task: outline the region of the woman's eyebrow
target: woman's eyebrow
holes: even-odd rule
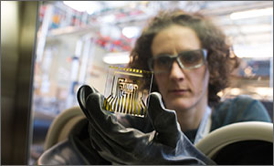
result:
[[[169,55],[169,56],[173,56],[181,54],[185,52],[191,51],[195,51],[200,49],[186,49],[182,51],[177,52],[179,53],[178,54],[168,53],[164,53],[166,52],[156,54],[155,57]]]
[[[158,53],[160,54],[156,54],[155,57],[161,56],[165,56],[168,55],[169,56],[174,54],[166,53]]]

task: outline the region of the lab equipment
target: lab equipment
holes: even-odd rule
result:
[[[153,77],[152,72],[138,69],[118,67],[114,66],[110,66],[106,83],[104,95],[106,98],[103,105],[104,109],[115,113],[119,113],[126,114],[134,116],[145,117],[147,114],[148,94],[150,93],[152,82]],[[145,79],[149,80],[150,84],[148,85],[145,84]]]

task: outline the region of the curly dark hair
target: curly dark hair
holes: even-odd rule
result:
[[[145,27],[140,37],[136,41],[135,46],[131,52],[130,57],[129,67],[146,70],[149,70],[148,61],[152,56],[151,48],[152,42],[155,36],[162,30],[172,25],[179,25],[183,26],[188,27],[195,31],[197,35],[201,42],[203,48],[207,49],[208,53],[207,60],[208,65],[210,74],[208,89],[208,102],[210,106],[219,102],[220,98],[217,93],[229,86],[229,77],[233,69],[239,66],[239,59],[235,55],[232,50],[230,44],[228,44],[227,39],[225,35],[217,26],[212,23],[210,19],[197,12],[193,13],[189,13],[179,9],[170,11],[160,11],[157,16],[156,16],[149,21],[147,27]],[[156,82],[153,82],[152,91],[159,91]],[[148,85],[151,82],[147,82]]]

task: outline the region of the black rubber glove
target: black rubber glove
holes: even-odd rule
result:
[[[197,150],[181,131],[177,120],[175,111],[165,109],[161,100],[161,94],[153,92],[150,96],[150,100],[148,112],[155,130],[155,131],[149,133],[145,133],[133,128],[126,128],[119,122],[114,114],[108,111],[102,109],[104,97],[102,95],[91,90],[91,94],[86,94],[79,97],[83,97],[79,100],[84,106],[84,112],[89,120],[90,124],[90,137],[93,147],[98,150],[100,155],[107,160],[117,164],[188,164],[215,164],[215,163],[202,154],[199,150]],[[85,92],[88,92],[87,88]]]
[[[91,117],[89,116],[89,112],[87,108],[86,101],[86,100],[89,96],[90,95],[95,93],[99,93],[96,89],[87,85],[84,85],[80,87],[77,92],[77,99],[80,107],[87,118],[90,119]]]

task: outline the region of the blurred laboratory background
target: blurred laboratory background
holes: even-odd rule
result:
[[[217,23],[225,32],[229,39],[233,44],[233,48],[237,56],[241,58],[241,64],[239,69],[232,74],[233,79],[232,86],[220,94],[223,99],[233,97],[240,94],[249,95],[264,102],[267,108],[273,109],[273,1],[40,1],[39,3],[37,32],[34,68],[33,74],[32,119],[32,127],[29,164],[33,164],[43,152],[43,145],[47,131],[54,118],[64,110],[73,106],[78,105],[76,98],[77,89],[84,84],[92,85],[102,93],[104,93],[105,82],[109,66],[113,65],[125,67],[129,60],[129,53],[132,48],[142,29],[146,24],[148,19],[152,17],[161,9],[168,9],[181,8],[187,11],[198,11],[213,18],[213,21]]]

